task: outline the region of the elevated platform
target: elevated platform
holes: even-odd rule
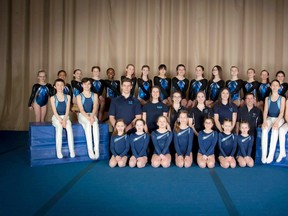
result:
[[[280,151],[279,142],[279,140],[277,143],[273,161],[269,164],[266,165],[281,166],[288,167],[288,133],[286,133],[286,143],[285,147],[286,153],[286,158],[284,158],[278,163],[277,164],[276,160],[278,157]],[[261,128],[257,128],[256,146],[256,150],[255,163],[260,164],[262,164],[261,159],[262,155],[261,140],[262,129]],[[269,148],[270,144],[269,143],[271,132],[270,130],[268,138],[268,154],[269,152]]]
[[[30,164],[32,167],[37,166],[41,166],[53,164],[71,163],[85,161],[91,161],[88,155],[85,134],[83,129],[80,124],[74,124],[72,125],[74,140],[75,158],[70,158],[69,153],[66,134],[65,129],[63,132],[63,142],[62,147],[63,159],[58,159],[56,156],[55,130],[51,122],[46,122],[44,123],[30,123],[29,128],[29,135],[30,157]],[[109,158],[109,129],[108,124],[99,124],[100,140],[99,147],[100,155],[98,160],[105,160]]]

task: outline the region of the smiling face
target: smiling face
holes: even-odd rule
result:
[[[135,126],[137,132],[143,132],[144,130],[144,124],[142,120],[137,120]]]
[[[196,75],[196,77],[200,77],[203,76],[204,71],[203,70],[201,67],[196,67],[195,71]]]
[[[135,69],[133,65],[129,65],[126,69],[126,75],[129,76],[129,77],[134,75],[135,71]]]
[[[126,95],[130,94],[130,92],[132,88],[132,86],[130,82],[123,82],[122,87],[122,93]]]
[[[210,130],[213,128],[213,123],[211,119],[207,119],[204,121],[204,125],[205,129]]]
[[[149,74],[149,68],[148,67],[144,67],[141,72],[142,72],[143,75],[146,76]]]
[[[158,99],[156,100],[159,100],[160,94],[160,92],[158,88],[154,88],[153,86],[151,93],[152,99],[154,100]]]
[[[233,66],[230,70],[231,77],[232,76],[238,76],[239,70],[238,72],[238,68],[234,67]]]
[[[246,105],[249,107],[252,107],[254,103],[254,96],[249,94],[249,96],[248,94],[245,98]]]
[[[224,89],[221,93],[221,100],[224,101],[228,101],[230,94],[228,90],[226,89]]]
[[[181,76],[185,76],[186,71],[185,68],[186,67],[180,66],[179,65],[177,72],[177,74]]]
[[[199,105],[200,104],[204,104],[204,103],[206,99],[205,94],[203,92],[199,92],[197,95],[196,99]]]
[[[280,90],[280,86],[278,82],[276,81],[272,81],[271,85],[270,86],[270,87],[273,93],[274,91],[276,93],[277,92],[278,93],[279,88]]]
[[[55,83],[54,88],[56,89],[57,93],[60,92],[60,93],[63,92],[64,88],[64,86],[65,86],[63,82],[59,81]]]
[[[180,103],[182,98],[180,93],[176,92],[174,93],[173,94],[173,95],[172,99],[174,103],[179,104]]]
[[[179,120],[180,124],[184,125],[188,125],[188,117],[187,113],[180,113],[179,118]]]
[[[118,135],[120,135],[124,134],[125,126],[124,122],[120,121],[116,123],[115,127],[118,133]]]
[[[230,121],[224,121],[222,125],[223,131],[227,133],[231,133],[232,129],[232,122]]]
[[[241,123],[240,126],[240,131],[244,134],[248,134],[249,130],[249,124],[247,123]]]
[[[115,71],[114,70],[110,68],[107,72],[107,76],[109,80],[113,80],[115,75]]]
[[[59,78],[65,81],[66,77],[66,73],[64,72],[60,72],[58,76],[58,78]]]
[[[255,75],[255,71],[251,69],[250,68],[247,72],[248,79],[254,79]]]
[[[83,88],[83,91],[90,91],[91,86],[91,82],[89,81],[85,82],[84,82],[81,84]]]
[[[74,79],[77,80],[81,80],[82,76],[82,72],[79,70],[78,70],[74,72],[73,75]]]
[[[280,83],[283,83],[285,79],[285,77],[283,73],[278,73],[278,76],[277,74],[276,78]]]
[[[219,75],[219,71],[217,67],[213,67],[212,72],[213,75],[215,76]]]
[[[167,123],[168,125],[167,119],[163,116],[162,116],[158,118],[157,124],[160,130],[161,129],[166,129],[167,127]]]
[[[100,77],[100,70],[99,69],[95,67],[94,69],[93,67],[92,73],[92,77],[98,77],[96,78]]]
[[[260,75],[261,79],[262,80],[267,81],[269,77],[269,75],[267,71],[262,71]]]

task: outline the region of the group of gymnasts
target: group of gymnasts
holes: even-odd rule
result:
[[[167,68],[163,63],[158,68],[158,75],[154,77],[153,82],[149,77],[150,68],[147,64],[142,66],[140,79],[135,77],[135,68],[134,64],[128,64],[125,73],[120,80],[114,80],[115,72],[114,68],[107,68],[107,80],[100,79],[100,67],[96,66],[92,67],[92,78],[82,78],[82,72],[78,69],[73,72],[73,78],[71,85],[65,81],[67,75],[65,71],[59,71],[53,86],[45,82],[46,76],[45,71],[38,71],[38,83],[33,86],[29,104],[30,109],[34,109],[36,121],[44,121],[46,112],[46,106],[49,96],[53,113],[52,122],[56,130],[56,152],[58,158],[62,158],[62,130],[66,127],[70,156],[75,157],[71,124],[69,117],[70,110],[77,111],[79,123],[84,127],[89,157],[96,160],[99,156],[99,134],[98,121],[102,121],[105,109],[109,111],[109,119],[113,129],[110,144],[112,156],[108,164],[112,167],[117,165],[121,167],[126,166],[129,158],[129,167],[144,167],[148,161],[148,155],[152,154],[151,163],[153,167],[169,167],[173,156],[177,167],[190,167],[194,161],[192,151],[196,145],[197,157],[197,164],[202,168],[207,167],[211,168],[215,166],[215,156],[214,149],[218,153],[220,165],[225,168],[236,168],[236,159],[241,167],[247,166],[252,167],[254,163],[252,154],[255,143],[256,128],[262,124],[262,163],[272,163],[279,134],[280,152],[276,161],[279,162],[286,157],[285,144],[285,135],[288,130],[288,116],[285,110],[285,96],[288,86],[284,81],[286,74],[282,71],[277,71],[275,80],[269,83],[269,72],[263,69],[260,74],[261,82],[255,80],[256,71],[252,68],[247,69],[247,82],[238,78],[239,69],[235,66],[230,67],[231,79],[225,82],[221,79],[222,69],[219,65],[213,67],[210,81],[204,78],[204,66],[198,65],[195,70],[195,79],[189,81],[185,76],[186,70],[185,65],[179,64],[176,68],[177,75],[171,79],[166,76]],[[272,131],[269,152],[268,156],[268,132],[272,127]],[[121,111],[122,106],[125,107],[125,112]],[[120,96],[125,100],[119,100]],[[131,119],[131,113],[135,117]]]

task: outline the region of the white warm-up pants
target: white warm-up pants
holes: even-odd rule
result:
[[[52,124],[55,128],[56,134],[56,150],[58,154],[61,153],[62,145],[62,134],[63,128],[62,126],[56,117],[53,114],[52,119]],[[74,152],[74,141],[73,137],[72,126],[71,122],[68,116],[66,127],[67,135],[68,147],[70,152],[70,156],[72,153],[72,155],[76,154]],[[64,117],[64,115],[59,116],[63,119]]]
[[[281,157],[285,157],[286,155],[286,150],[285,146],[286,140],[286,134],[288,131],[288,123],[286,123],[282,125],[279,129],[279,139],[280,151],[279,156]]]
[[[93,159],[97,159],[99,156],[99,127],[97,118],[95,115],[95,120],[92,126],[86,117],[85,117],[80,113],[79,112],[78,119],[79,123],[81,124],[85,132],[86,139],[88,151],[90,158],[92,158],[91,156],[91,152],[93,152],[92,135],[91,129],[93,129],[94,148],[95,154],[95,158]]]
[[[267,158],[268,144],[268,133],[277,118],[275,117],[268,117],[267,120],[267,128],[262,129],[261,141],[262,153],[262,162],[265,163],[270,163],[273,161],[274,155],[276,149],[277,139],[278,141],[279,128],[284,122],[284,118],[279,121],[279,126],[277,129],[272,129],[271,135],[269,153]]]

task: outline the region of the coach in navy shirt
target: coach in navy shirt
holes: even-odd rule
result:
[[[141,105],[138,99],[130,95],[130,93],[132,89],[132,83],[130,79],[123,79],[122,82],[122,86],[121,84],[122,91],[122,95],[112,99],[109,111],[109,120],[113,128],[117,119],[124,119],[124,121],[126,125],[126,132],[133,128],[136,120],[141,118],[142,111],[141,106]]]

